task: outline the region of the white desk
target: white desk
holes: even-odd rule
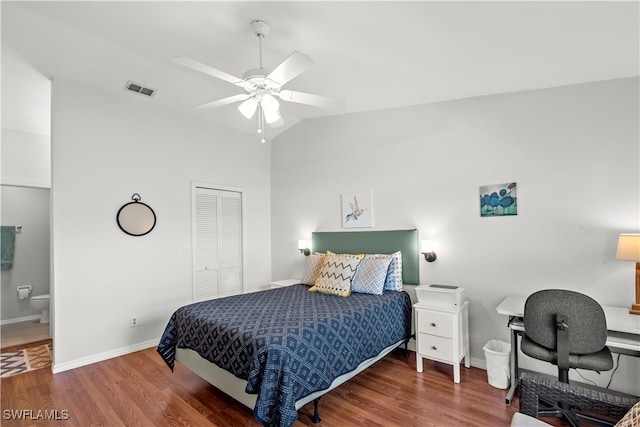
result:
[[[640,316],[629,314],[628,308],[618,307],[602,306],[607,322],[608,334],[606,344],[612,352],[619,353],[640,357]],[[526,296],[508,296],[495,308],[498,314],[509,316],[508,326],[511,331],[510,337],[511,345],[510,365],[511,385],[506,398],[506,403],[510,404],[518,385],[518,336],[525,330],[523,321]]]

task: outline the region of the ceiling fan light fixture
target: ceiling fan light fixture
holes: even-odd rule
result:
[[[243,73],[242,77],[237,77],[191,58],[180,56],[172,57],[171,61],[177,64],[227,82],[243,89],[245,93],[231,96],[192,107],[192,109],[203,109],[220,107],[237,102],[242,102],[237,108],[245,118],[250,119],[257,116],[258,122],[258,134],[262,137],[261,141],[266,143],[265,132],[265,122],[271,127],[279,127],[285,125],[279,109],[279,99],[288,102],[303,104],[326,108],[336,108],[343,105],[344,101],[318,95],[284,89],[283,86],[316,64],[310,56],[298,51],[294,51],[272,70],[268,70],[263,67],[263,58],[262,45],[263,39],[270,33],[270,25],[265,21],[257,19],[250,22],[252,29],[258,40],[259,66]]]
[[[254,98],[256,97],[251,97],[242,103],[238,106],[238,110],[248,119],[250,119],[253,117],[258,106],[258,101]]]
[[[276,98],[271,95],[267,94],[262,97],[260,104],[261,105],[265,120],[269,125],[280,120],[279,107],[279,103]]]
[[[278,122],[281,118],[279,113],[278,110],[268,112],[266,109],[264,113],[266,123],[268,124],[272,124]]]

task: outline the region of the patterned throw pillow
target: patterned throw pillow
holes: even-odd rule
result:
[[[324,253],[311,253],[307,258],[307,262],[305,270],[301,279],[301,283],[307,285],[314,285],[320,272],[325,255]]]
[[[628,411],[624,417],[615,424],[615,427],[636,427],[640,426],[640,400]]]
[[[384,290],[384,286],[389,266],[392,260],[391,257],[377,258],[367,255],[362,260],[357,269],[352,282],[352,292],[365,293],[369,294],[382,295]]]
[[[351,289],[351,282],[359,264],[364,256],[364,254],[352,255],[354,254],[337,254],[327,251],[325,256],[317,279],[314,286],[309,289],[309,291],[316,291],[321,293],[337,295],[346,297],[350,295]]]
[[[396,252],[391,254],[376,254],[366,255],[373,257],[391,257],[391,262],[388,269],[384,289],[385,290],[399,291],[403,289],[402,270],[402,254],[400,250]]]

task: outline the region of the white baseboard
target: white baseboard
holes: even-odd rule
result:
[[[41,318],[41,314],[37,314],[33,315],[27,316],[17,318],[1,320],[0,325],[6,325],[15,323],[28,322],[26,321],[38,320]]]
[[[470,358],[470,365],[473,367],[481,369],[486,370],[486,361],[483,359],[474,358]]]
[[[160,337],[140,343],[97,354],[63,363],[55,363],[55,346],[54,349],[54,363],[52,369],[53,374],[55,374],[88,365],[124,355],[157,346],[160,341]]]

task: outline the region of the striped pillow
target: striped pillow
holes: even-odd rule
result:
[[[338,254],[328,251],[325,256],[317,279],[314,286],[309,289],[309,291],[315,291],[326,294],[338,295],[345,297],[350,295],[352,278],[354,276],[358,266],[365,254],[352,255],[354,254]]]

